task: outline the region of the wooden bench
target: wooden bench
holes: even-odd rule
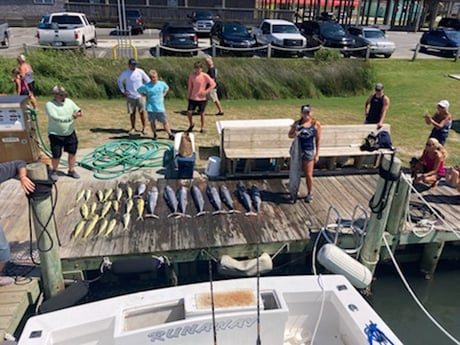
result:
[[[271,159],[275,160],[274,173],[280,172],[283,162],[290,157],[289,151],[292,140],[288,136],[289,127],[283,126],[265,126],[261,127],[257,126],[236,127],[230,126],[221,129],[221,156],[222,172],[231,175],[235,174],[239,160],[245,160],[244,173],[250,173],[255,159]],[[374,151],[361,151],[360,147],[364,138],[371,132],[376,130],[376,125],[321,125],[320,161],[318,167],[326,166],[330,170],[335,169],[339,161],[353,159],[353,168],[360,169],[365,165],[375,167],[379,164],[383,154],[393,152],[387,149],[382,149]],[[390,132],[390,125],[385,124],[383,129]]]

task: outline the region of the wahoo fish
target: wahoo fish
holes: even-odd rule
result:
[[[239,213],[239,211],[235,210],[232,198],[230,193],[228,189],[225,185],[221,185],[219,188],[219,193],[222,201],[227,207],[230,211],[227,213]]]
[[[85,226],[87,222],[85,219],[81,219],[83,220],[80,220],[78,224],[76,225],[74,233],[74,237],[76,238],[78,236]]]
[[[134,203],[132,199],[129,199],[126,203],[126,213],[130,213],[134,205]]]
[[[105,216],[109,211],[112,206],[112,201],[106,201],[103,205],[100,216],[100,218],[104,218]]]
[[[141,183],[137,186],[135,198],[140,198],[142,196],[146,189],[146,185],[143,183]]]
[[[153,186],[150,191],[147,192],[147,213],[145,217],[158,219],[160,217],[154,213],[157,203],[159,192],[157,187]]]
[[[113,219],[111,219],[107,227],[107,230],[105,236],[108,236],[114,229],[116,225],[117,221],[115,218]]]
[[[188,203],[187,196],[187,188],[184,186],[182,186],[177,190],[178,207],[181,213],[181,216],[184,217],[191,217],[190,215],[186,214],[186,208]]]
[[[167,217],[169,218],[170,217],[175,216],[176,218],[180,216],[178,212],[178,201],[175,193],[173,189],[168,185],[167,185],[164,190],[163,196],[171,212]]]
[[[89,215],[89,211],[88,207],[85,203],[81,205],[80,210],[81,217],[84,219],[87,219]]]
[[[239,181],[236,192],[241,203],[243,205],[247,212],[245,214],[246,216],[253,215],[258,215],[254,212],[252,212],[252,205],[251,198],[246,188],[241,181],[240,183]]]
[[[261,196],[261,194],[257,186],[256,185],[252,185],[251,190],[251,195],[253,203],[253,205],[256,211],[256,213],[260,213],[260,209],[262,201]]]
[[[96,193],[97,198],[99,202],[103,202],[104,197],[104,193],[100,190],[99,189]]]
[[[127,199],[131,199],[133,194],[133,192],[132,188],[128,185],[126,189],[127,197]]]
[[[81,190],[76,196],[76,204],[78,204],[80,200],[84,197],[85,194],[85,190]]]
[[[87,189],[85,192],[85,199],[87,202],[90,198],[92,193],[90,189]]]
[[[144,207],[145,203],[143,198],[141,197],[140,197],[136,199],[136,207],[138,215],[137,219],[135,220],[144,220],[143,215]]]
[[[193,185],[192,185],[191,189],[191,193],[193,201],[198,212],[195,216],[195,217],[199,217],[209,212],[205,211],[204,210],[204,199],[203,195],[201,191],[197,186]]]
[[[96,215],[88,222],[84,235],[83,236],[84,239],[88,237],[90,233],[94,230],[95,226],[99,219],[99,217],[100,216]]]
[[[113,200],[112,203],[112,207],[115,213],[119,213],[118,212],[120,206],[120,202],[117,200]]]
[[[123,224],[124,226],[123,230],[128,230],[128,227],[130,222],[131,216],[130,218],[130,213],[125,213],[122,218]]]
[[[99,227],[97,236],[99,236],[103,234],[106,230],[109,222],[108,221],[108,220],[104,218],[104,220],[103,218]]]
[[[122,196],[123,191],[118,185],[116,188],[116,195],[115,197],[117,201],[120,201]]]
[[[224,213],[226,212],[222,209],[222,202],[216,187],[208,185],[207,184],[206,193],[211,204],[213,206],[215,210],[217,210],[212,213],[214,215]]]
[[[104,192],[103,199],[103,201],[106,201],[110,198],[113,193],[113,189],[111,188],[106,188]]]

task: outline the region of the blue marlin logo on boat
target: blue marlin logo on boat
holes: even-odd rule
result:
[[[148,334],[147,337],[149,337],[151,342],[163,342],[170,339],[189,336],[204,333],[211,333],[213,327],[212,322],[204,322],[202,323],[195,323],[188,325],[156,331]],[[250,317],[252,318],[247,318],[229,319],[217,322],[216,323],[216,330],[220,331],[229,329],[230,330],[237,328],[241,329],[246,328],[250,328],[254,326],[257,320],[258,319]]]

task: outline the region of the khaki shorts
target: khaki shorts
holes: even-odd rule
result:
[[[220,99],[218,99],[217,89],[215,89],[211,90],[208,94],[208,99],[215,103],[216,102]]]
[[[142,97],[142,96],[136,99],[128,97],[127,100],[127,108],[128,114],[132,114],[136,112],[136,110],[140,112],[146,111],[145,110],[145,103],[146,105],[145,97]]]

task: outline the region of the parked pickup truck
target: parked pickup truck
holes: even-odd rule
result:
[[[259,26],[253,27],[251,31],[251,34],[259,45],[266,45],[270,44],[276,48],[277,47],[288,49],[289,51],[274,49],[273,54],[286,55],[301,55],[302,49],[306,48],[306,39],[302,35],[294,23],[285,20],[275,19],[264,19]]]
[[[2,47],[7,48],[9,47],[9,40],[10,36],[9,27],[7,23],[4,23],[0,24],[0,43]]]
[[[50,14],[46,22],[40,24],[37,33],[38,43],[41,45],[49,45],[58,47],[65,46],[72,46],[85,47],[89,44],[97,45],[97,39],[95,25],[89,22],[85,14],[81,13],[63,12]]]

